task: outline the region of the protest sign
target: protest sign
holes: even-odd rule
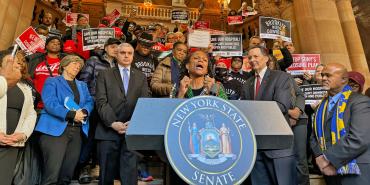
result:
[[[224,57],[235,56],[242,56],[242,35],[240,34],[223,34],[221,35],[211,35],[211,43],[213,46],[213,53],[212,51],[213,56],[219,55]]]
[[[98,47],[102,49],[105,43],[108,38],[114,38],[115,36],[115,32],[113,28],[92,28],[88,29],[83,29],[82,32],[83,47],[83,51],[92,50]]]
[[[70,27],[74,25],[77,25],[77,18],[79,14],[80,14],[87,18],[88,23],[89,21],[89,14],[85,14],[77,13],[67,12],[65,18],[61,21],[64,22],[66,26]]]
[[[258,12],[254,10],[255,11],[242,11],[242,16],[246,17],[249,16],[256,15]]]
[[[38,35],[34,29],[30,26],[15,40],[16,42],[24,52],[28,55],[36,53],[38,51],[42,51],[45,47],[45,41]]]
[[[173,48],[173,44],[175,43],[165,43],[165,46],[166,50],[172,50]]]
[[[207,48],[209,46],[210,40],[210,35],[208,31],[194,30],[194,31],[188,34],[188,46],[191,47]]]
[[[210,21],[196,21],[194,25],[194,29],[209,29],[210,27]]]
[[[189,15],[188,11],[179,9],[177,10],[172,10],[171,15],[171,23],[177,23],[175,22],[187,24],[189,19]]]
[[[327,93],[327,92],[321,85],[317,84],[312,84],[308,85],[304,85],[300,86],[300,88],[304,94],[305,98],[305,104],[312,105],[312,104],[316,104],[321,100],[322,100]]]
[[[320,54],[292,54],[293,59],[293,63],[286,71],[292,75],[302,75],[306,72],[307,72],[312,75],[315,74],[316,67],[320,64]]]
[[[266,17],[260,16],[259,19],[260,37],[263,38],[272,39],[276,39],[280,37],[283,41],[286,41],[291,42],[291,22],[289,21],[284,20],[270,17]]]
[[[243,24],[243,17],[241,16],[228,16],[227,21],[228,21],[228,25]]]
[[[115,22],[121,15],[119,11],[116,9],[114,9],[111,13],[105,16],[109,22],[109,26],[112,26]]]

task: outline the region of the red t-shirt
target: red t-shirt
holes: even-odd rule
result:
[[[36,90],[41,94],[45,82],[48,77],[50,77],[50,73],[48,69],[45,61],[44,61],[37,65],[37,66],[34,73],[34,77],[33,82]],[[58,58],[49,58],[47,55],[46,59],[50,67],[53,76],[59,76],[58,71],[60,63],[60,59]],[[39,102],[37,106],[37,108],[43,109],[43,103],[41,102]]]

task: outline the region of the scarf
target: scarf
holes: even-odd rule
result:
[[[221,85],[221,83],[219,82],[217,82],[213,85],[217,85],[217,89],[218,89],[216,94],[213,95],[216,96],[225,100],[228,100],[228,98],[225,91]],[[193,90],[191,86],[189,84],[188,90],[187,88],[186,96],[187,98],[191,98],[194,97]],[[203,89],[200,95],[200,96],[204,95],[208,95],[207,89],[203,87]]]
[[[335,116],[331,120],[331,127],[330,129],[332,145],[335,145],[341,138],[345,136],[346,132],[343,118],[345,109],[349,98],[352,92],[351,86],[346,85],[341,92],[340,98],[339,98],[337,107],[334,111]],[[330,99],[326,98],[321,101],[317,110],[313,121],[314,121],[313,125],[315,133],[317,138],[316,138],[319,143],[321,150],[324,151],[326,150],[326,146],[324,133],[324,129],[325,115],[329,100]],[[356,159],[354,159],[347,164],[337,169],[337,173],[341,175],[351,174],[355,174],[360,175],[360,170],[356,162]]]

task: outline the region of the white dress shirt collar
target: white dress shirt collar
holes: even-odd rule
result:
[[[131,66],[125,67],[124,67],[119,64],[118,65],[119,71],[122,79],[123,77],[123,70],[124,68],[128,69],[128,74],[130,78],[130,76]]]

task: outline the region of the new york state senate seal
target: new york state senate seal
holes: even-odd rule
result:
[[[166,129],[164,142],[167,156],[171,165],[178,175],[188,184],[222,185],[233,184],[241,184],[247,177],[253,168],[256,156],[256,142],[254,134],[247,119],[238,108],[229,102],[220,98],[212,96],[199,96],[187,100],[180,104],[173,112],[169,119]]]

